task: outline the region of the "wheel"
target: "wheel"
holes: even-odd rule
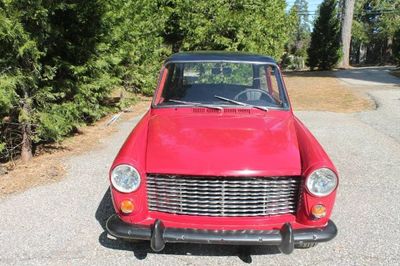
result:
[[[304,242],[306,243],[301,243],[295,244],[295,248],[304,249],[312,248],[313,247],[317,246],[318,243],[314,242],[308,242],[310,243]]]

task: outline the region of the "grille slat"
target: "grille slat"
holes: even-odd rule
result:
[[[158,205],[162,205],[169,206],[173,207],[175,205],[179,206],[198,207],[211,208],[215,208],[219,209],[220,207],[220,203],[216,204],[211,202],[196,203],[192,202],[188,203],[183,202],[179,202],[167,201],[159,200],[153,204]],[[254,204],[260,203],[264,203],[262,202],[255,202],[239,203],[240,204],[236,203],[229,202],[229,205],[223,207],[226,209],[231,208],[259,208],[259,206]],[[268,207],[275,207],[282,206],[284,207],[288,205],[288,201],[286,200],[287,201],[277,202],[273,202],[275,203],[268,202]]]
[[[251,183],[247,182],[248,180],[249,179],[239,180],[241,179],[234,180],[230,180],[228,184],[250,184],[248,185],[255,184],[274,184],[272,183],[281,184],[296,183],[298,182],[294,179],[280,180],[276,177],[267,177],[271,179],[266,180],[254,179]],[[220,184],[220,179],[213,179],[215,180],[209,179],[190,179],[182,180],[178,179],[172,180],[169,178],[158,176],[158,180],[157,181],[153,180],[149,180],[148,182],[157,182],[157,183],[162,181],[170,183],[171,182],[177,182],[196,183],[200,183],[211,184],[215,183]]]
[[[231,197],[223,197],[228,200],[230,204],[234,204],[257,203],[272,203],[276,202],[289,201],[293,199],[293,196],[289,196],[277,198],[276,197],[271,199],[271,196],[267,199],[266,197],[260,198],[253,198],[247,197],[247,199],[244,199],[238,196],[233,198]],[[190,197],[182,198],[173,198],[163,195],[158,194],[157,196],[159,201],[174,202],[174,201],[179,202],[186,203],[184,202],[193,203],[214,203],[216,204],[221,202],[220,197],[215,197],[214,199],[210,199],[207,197],[197,198],[199,197],[193,198],[188,198]],[[173,196],[178,197],[178,194]]]
[[[200,209],[198,208],[185,208],[186,211],[190,211],[205,212],[209,213],[210,212],[216,212],[214,213],[220,212],[220,209],[212,209],[205,207]],[[257,212],[257,210],[253,209],[246,210],[244,209],[237,209],[233,210],[227,209],[225,206],[224,211],[226,213],[231,213],[229,212],[236,213],[240,213],[240,212],[244,213]],[[273,211],[278,211],[280,210],[285,211],[289,208],[285,207],[274,207],[276,208],[270,208],[266,210],[269,211],[267,210]],[[168,209],[175,210],[173,209],[176,209],[171,206],[161,205],[157,205],[159,206],[163,206]]]
[[[242,186],[251,187],[255,187],[259,185],[262,185],[267,184],[272,187],[281,187],[286,185],[287,186],[292,187],[296,185],[297,183],[293,181],[289,182],[283,182],[281,183],[276,181],[270,182],[272,181],[260,182],[248,183],[241,181],[242,182],[235,181],[224,184],[227,186],[234,187]],[[189,180],[185,180],[181,182],[177,180],[171,181],[161,179],[159,180],[148,180],[148,183],[167,184],[175,183],[184,184],[188,185],[195,184],[198,186],[216,187],[220,187],[221,183],[213,181],[213,179],[211,182],[207,182],[201,181],[203,182]]]
[[[300,177],[195,177],[168,175],[163,175],[149,174],[147,177],[148,202],[150,210],[176,214],[210,216],[265,216],[286,214],[295,212],[298,198],[298,193],[300,181]]]
[[[173,189],[163,188],[160,186],[156,188],[151,188],[147,191],[158,192],[163,192],[176,191],[180,192],[193,193],[194,191],[198,191],[202,193],[206,192],[211,194],[215,194],[219,195],[220,192],[221,194],[221,188],[206,188],[208,187],[198,188],[194,187],[186,188],[180,190],[179,187],[184,185],[180,185],[176,184],[177,187]],[[224,188],[228,190],[226,193],[235,194],[240,194],[244,192],[257,192],[261,191],[259,188],[250,189],[246,188],[232,188],[224,186]],[[285,192],[291,192],[296,191],[297,188],[283,188],[281,189],[277,188],[273,188],[275,189],[270,189],[262,190],[262,191],[269,192],[278,192],[276,193]]]

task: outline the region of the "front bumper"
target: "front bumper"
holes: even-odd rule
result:
[[[166,242],[176,243],[181,242],[186,242],[204,244],[222,244],[245,245],[273,245],[278,246],[281,252],[289,255],[294,250],[294,244],[301,243],[306,243],[325,242],[334,238],[337,234],[337,229],[335,224],[330,219],[324,228],[301,229],[293,230],[289,222],[284,224],[280,230],[210,230],[171,228],[166,228],[161,220],[156,220],[153,226],[149,226],[137,225],[124,222],[116,215],[112,215],[107,221],[106,227],[108,232],[115,237],[123,239],[150,240],[151,248],[155,251],[161,251],[164,247]]]

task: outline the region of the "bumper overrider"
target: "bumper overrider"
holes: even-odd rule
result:
[[[115,237],[123,239],[150,240],[150,244],[152,249],[157,252],[162,250],[167,242],[174,243],[184,242],[188,243],[211,244],[253,245],[272,245],[277,246],[282,253],[289,254],[294,250],[294,244],[307,243],[326,242],[334,238],[337,234],[337,227],[330,219],[324,228],[293,229],[290,223],[284,224],[280,230],[213,230],[173,228],[165,227],[161,220],[156,220],[152,226],[137,225],[124,222],[116,215],[112,215],[107,221],[106,227],[108,232]]]

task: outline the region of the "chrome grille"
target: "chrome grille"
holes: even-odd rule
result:
[[[148,174],[147,178],[148,210],[177,214],[211,216],[267,216],[294,213],[296,209],[300,181],[300,177],[245,177],[197,177],[166,175]]]

